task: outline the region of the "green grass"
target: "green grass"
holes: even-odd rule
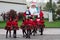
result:
[[[20,27],[22,23],[21,19],[19,22],[18,20],[18,26]]]
[[[45,20],[45,27],[48,28],[60,28],[60,20],[57,20],[53,22],[48,22],[48,20]],[[0,22],[0,28],[4,28],[6,24],[6,21],[2,22]],[[22,23],[22,20],[19,20],[18,23],[19,28]]]
[[[0,22],[0,28],[4,28],[6,24],[6,21],[2,22]]]
[[[57,20],[53,22],[48,22],[46,19],[45,22],[45,26],[48,28],[60,28],[60,20]]]
[[[5,20],[4,22],[0,22],[0,28],[5,28],[6,22]],[[22,23],[21,19],[20,21],[19,19],[18,24],[19,28]]]

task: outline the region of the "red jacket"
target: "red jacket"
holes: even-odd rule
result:
[[[44,20],[40,20],[40,24],[43,25],[44,25]]]
[[[43,13],[41,10],[39,16],[40,14],[40,18],[42,18],[44,14]]]
[[[23,24],[26,25],[28,24],[28,20],[26,20],[28,19],[24,20]]]
[[[29,23],[27,23],[31,25],[29,26],[33,26],[33,20],[31,19],[29,19]]]
[[[17,21],[13,21],[12,24],[15,30],[18,29],[18,22]]]
[[[18,22],[14,21],[12,23],[13,26],[17,27],[18,26]]]
[[[27,20],[23,20],[21,27],[23,30],[24,26],[25,28],[27,24]]]
[[[27,27],[28,25],[27,30],[32,29],[33,24],[33,20],[29,19],[28,19],[26,23]]]
[[[12,26],[12,22],[11,21],[7,21],[6,24],[7,27],[11,27]]]
[[[5,29],[8,30],[12,30],[12,21],[8,21],[7,20]]]

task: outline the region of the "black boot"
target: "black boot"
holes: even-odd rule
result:
[[[11,37],[11,31],[9,31],[9,37]]]
[[[8,29],[6,32],[6,38],[8,38]]]

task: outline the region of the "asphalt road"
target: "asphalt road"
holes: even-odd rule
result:
[[[5,35],[0,35],[0,40],[60,40],[60,35],[45,35],[45,34],[41,36],[42,35],[37,34],[36,36],[31,36],[31,39],[27,39],[22,37],[22,35],[17,35],[17,38],[12,38],[14,37],[8,38],[10,37],[6,38],[5,39]]]
[[[45,29],[44,30],[44,35],[41,36],[39,32],[35,35],[37,36],[32,36],[31,34],[31,39],[27,39],[22,37],[22,33],[21,30],[17,31],[17,38],[13,38],[13,34],[11,38],[8,37],[7,39],[5,36],[5,32],[7,32],[3,29],[0,29],[0,40],[60,40],[60,29],[58,28],[47,28]],[[12,30],[12,32],[13,32],[13,31]]]

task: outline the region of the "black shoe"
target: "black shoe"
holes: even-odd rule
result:
[[[32,35],[32,33],[29,34]]]
[[[27,38],[30,39],[30,37]]]
[[[6,38],[8,38],[7,36]]]
[[[10,36],[9,36],[10,38],[12,37]]]
[[[35,36],[35,34],[32,35]]]
[[[42,35],[44,34],[39,34]]]
[[[17,38],[15,35],[14,38]]]
[[[23,35],[23,37],[26,37],[26,35]]]
[[[27,35],[26,38],[28,38]]]

